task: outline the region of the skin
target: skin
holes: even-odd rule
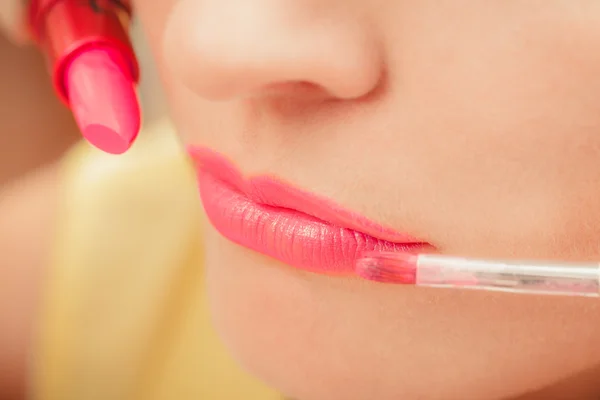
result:
[[[54,224],[54,213],[58,178],[56,162],[67,149],[80,135],[67,109],[58,102],[52,90],[43,60],[34,49],[16,46],[0,34],[0,109],[4,110],[0,123],[0,252],[2,260],[0,264],[0,362],[0,399],[21,399],[24,393],[27,363],[30,353],[31,334],[36,316],[39,295],[50,248]]]
[[[600,2],[591,0],[504,1],[426,0],[257,0],[250,3],[232,0],[139,0],[136,5],[161,71],[173,116],[185,144],[208,146],[234,160],[246,174],[271,174],[328,197],[375,220],[428,241],[444,253],[468,256],[588,260],[600,258],[600,79]],[[600,395],[599,302],[577,299],[554,299],[402,288],[303,273],[227,241],[207,226],[207,272],[215,322],[234,356],[251,372],[289,396],[302,400],[337,399],[451,399],[559,398],[566,393],[579,399]]]
[[[162,74],[172,115],[186,144],[209,146],[233,159],[246,174],[271,174],[330,198],[377,221],[430,242],[443,253],[470,256],[587,260],[600,259],[600,79],[600,2],[593,0],[508,1],[504,0],[256,0],[250,3],[232,0],[138,0],[135,5]],[[428,399],[527,399],[596,398],[600,393],[600,307],[596,301],[403,288],[304,273],[229,242],[208,226],[206,238],[208,285],[216,324],[234,356],[247,370],[290,397],[301,400]]]
[[[34,48],[18,46],[8,41],[0,32],[0,56],[2,60],[0,64],[0,106],[4,111],[1,119],[0,150],[0,187],[38,168],[55,162],[80,136],[68,109],[58,101],[50,83],[44,60]]]

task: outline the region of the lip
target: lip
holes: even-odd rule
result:
[[[380,225],[357,213],[345,209],[328,199],[294,187],[276,178],[269,176],[246,177],[225,157],[207,148],[201,147],[191,147],[189,152],[196,164],[201,198],[208,218],[216,230],[226,238],[233,242],[301,269],[324,274],[348,274],[353,272],[355,260],[364,252],[379,251],[388,251],[416,253],[429,245],[415,238]]]

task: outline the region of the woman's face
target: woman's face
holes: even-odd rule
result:
[[[485,257],[600,260],[600,2],[596,0],[441,0],[138,0],[136,6],[160,66],[173,116],[184,144],[211,149],[234,163],[244,176],[269,176],[309,192],[378,223],[429,243],[444,254]],[[596,301],[418,289],[371,283],[352,278],[304,271],[284,256],[237,245],[208,225],[206,240],[208,282],[216,324],[234,356],[251,372],[285,394],[302,400],[427,399],[495,399],[516,397],[559,384],[540,396],[547,400],[565,393],[583,398],[600,392],[600,384],[584,375],[600,364],[600,308]],[[270,192],[256,189],[261,202],[280,205]],[[300,263],[307,268],[324,254],[306,255]],[[314,252],[333,244],[312,237]],[[271,218],[261,232],[270,236]],[[347,229],[342,234],[367,236]],[[232,239],[251,247],[239,236]]]

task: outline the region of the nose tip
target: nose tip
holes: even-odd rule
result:
[[[253,1],[219,0],[201,2],[182,0],[175,7],[169,19],[165,37],[164,48],[168,66],[183,84],[204,98],[211,100],[229,100],[242,97],[266,95],[276,93],[305,93],[307,88],[318,88],[329,96],[341,99],[359,98],[371,92],[378,84],[382,71],[379,50],[375,39],[365,23],[358,18],[342,12],[327,12],[324,6],[322,14],[302,8],[315,3],[295,0],[257,0]]]

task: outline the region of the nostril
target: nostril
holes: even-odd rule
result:
[[[272,96],[279,97],[284,97],[289,96],[299,98],[317,98],[329,96],[326,89],[320,85],[306,81],[288,81],[286,82],[276,82],[265,85],[262,89],[252,93],[253,97],[258,97],[263,96],[268,97]]]
[[[289,81],[264,85],[261,90],[256,90],[248,93],[246,97],[247,105],[256,112],[264,112],[272,116],[278,116],[287,120],[307,117],[314,114],[320,108],[339,100],[329,92],[323,86],[306,81]]]

